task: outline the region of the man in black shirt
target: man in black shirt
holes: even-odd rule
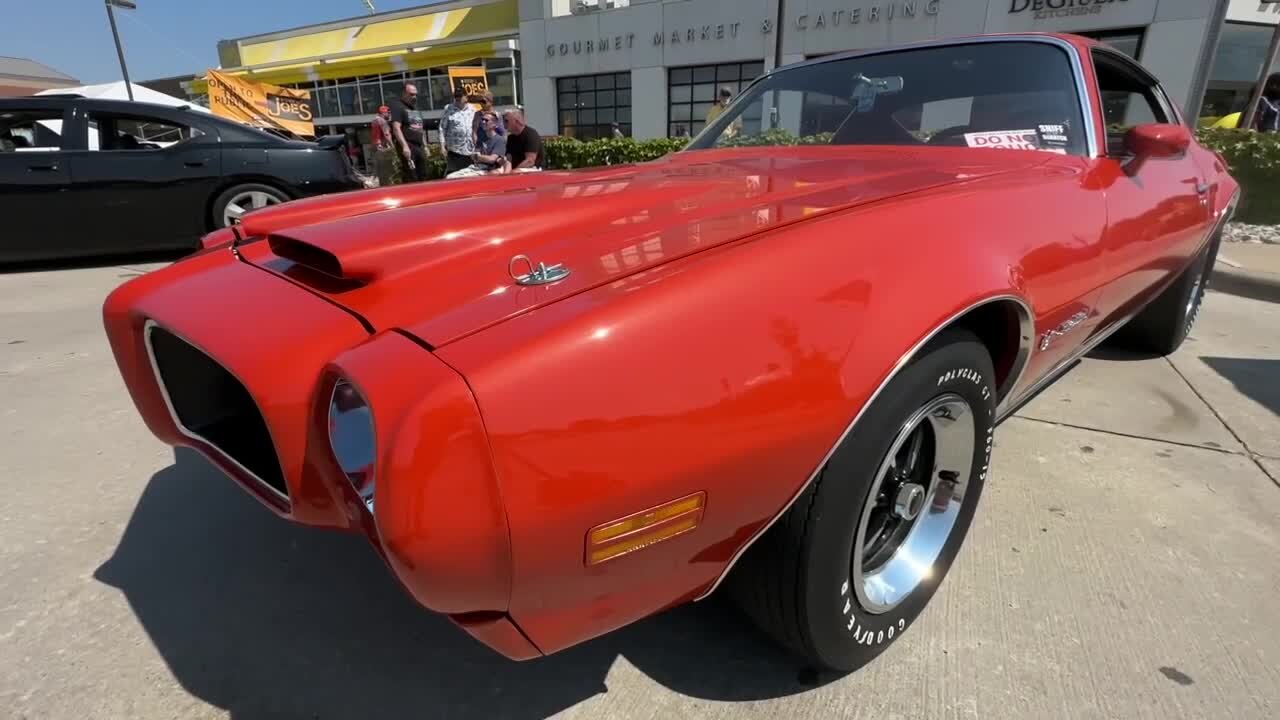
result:
[[[415,84],[407,83],[400,97],[391,101],[391,121],[392,133],[409,170],[406,176],[406,181],[412,177],[420,181],[428,179],[427,155],[424,147],[425,135],[422,114],[416,110],[417,89]]]
[[[542,139],[535,129],[527,125],[523,111],[513,110],[505,113],[504,117],[507,130],[506,150],[511,159],[512,172],[540,170],[545,167],[545,158]]]

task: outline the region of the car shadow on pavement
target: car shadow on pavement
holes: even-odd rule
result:
[[[1203,362],[1232,384],[1238,392],[1248,397],[1277,415],[1280,415],[1280,360],[1218,357],[1201,357]]]
[[[46,272],[147,264],[175,262],[192,253],[194,249],[190,250],[140,252],[45,261],[0,262],[0,275],[10,274]]]
[[[765,699],[801,692],[834,678],[814,679],[719,598],[681,607],[549,657],[524,663],[511,662],[478,643],[442,617],[421,609],[398,584],[362,536],[294,526],[266,510],[192,450],[177,449],[174,464],[156,473],[146,488],[112,557],[95,572],[95,579],[120,589],[177,680],[188,692],[236,717],[545,717],[610,689],[604,684],[610,669],[621,657],[655,681],[688,696],[725,701]]]
[[[1091,359],[1119,362],[1145,361],[1162,357],[1155,353],[1135,351],[1111,346],[1104,343],[1088,353],[1087,357]]]

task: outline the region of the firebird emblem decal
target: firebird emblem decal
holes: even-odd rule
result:
[[[1086,311],[1080,311],[1073,315],[1066,321],[1054,329],[1046,332],[1042,337],[1039,347],[1040,351],[1045,351],[1057,337],[1062,337],[1089,318],[1089,313]]]
[[[512,256],[509,262],[508,271],[513,280],[520,285],[539,285],[548,284],[560,281],[569,275],[571,271],[561,264],[548,266],[544,263],[539,263],[536,267],[531,259],[523,254]],[[528,273],[517,275],[516,266],[522,262],[528,269]]]

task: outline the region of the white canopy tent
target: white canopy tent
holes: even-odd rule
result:
[[[75,87],[58,88],[41,91],[36,95],[55,95],[76,94],[87,98],[121,100],[129,100],[128,91],[123,81]],[[198,112],[209,113],[209,109],[186,100],[180,99],[131,82],[134,101],[177,107],[185,105]]]
[[[117,81],[109,83],[50,89],[35,94],[44,96],[77,95],[87,98],[129,101],[125,82]],[[208,108],[151,89],[131,82],[134,102],[147,103],[172,107],[186,107],[194,111],[207,114],[212,113]],[[39,123],[60,136],[62,120],[44,120]],[[89,138],[90,150],[97,150],[98,137],[91,134]],[[164,146],[172,143],[156,143]]]

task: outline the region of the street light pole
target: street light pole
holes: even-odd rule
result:
[[[137,8],[135,4],[129,0],[105,0],[106,8],[117,52],[122,73],[126,86],[128,97],[130,101],[134,100],[131,84],[128,73],[124,55],[114,16],[113,8],[118,2],[122,8],[131,9]]]

